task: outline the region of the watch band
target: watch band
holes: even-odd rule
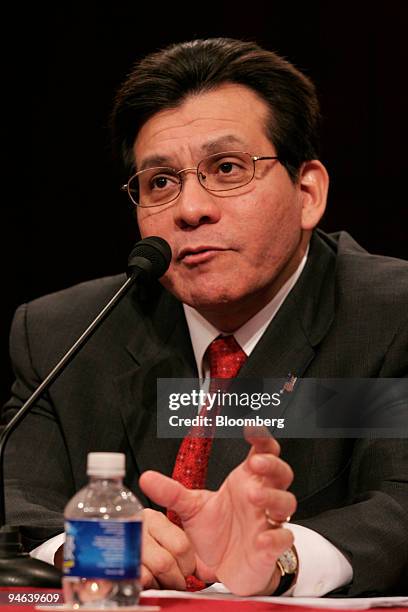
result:
[[[281,579],[277,588],[273,594],[272,596],[279,596],[289,590],[292,585],[293,579],[294,579],[294,575],[290,574],[284,574],[281,578]]]

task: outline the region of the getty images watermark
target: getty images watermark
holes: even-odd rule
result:
[[[300,379],[290,373],[284,379],[226,379],[206,381],[203,386],[195,379],[157,379],[157,434],[159,438],[181,438],[192,432],[202,436],[232,438],[242,437],[244,426],[265,426],[278,438],[367,438],[395,438],[408,437],[408,379],[314,379],[310,378]]]
[[[192,417],[181,416],[177,414],[170,415],[168,420],[170,427],[182,427],[180,426],[205,428],[220,427],[240,427],[252,425],[257,426],[276,427],[280,429],[284,428],[285,419],[278,417],[263,417],[259,415],[244,417],[231,416],[228,411],[232,409],[248,409],[256,411],[266,408],[279,407],[281,403],[281,397],[279,393],[255,392],[234,392],[219,390],[213,392],[193,389],[189,392],[174,392],[169,395],[169,410],[174,411],[187,407],[194,407],[200,412]]]
[[[285,417],[283,413],[286,408],[284,397],[292,392],[297,379],[291,375],[284,379],[274,379],[272,385],[264,380],[232,379],[212,379],[200,387],[196,379],[158,379],[157,385],[158,395],[158,437],[183,437],[190,431],[200,431],[200,435],[219,437],[241,437],[244,426],[264,426],[272,431],[276,430],[281,431],[285,429]]]

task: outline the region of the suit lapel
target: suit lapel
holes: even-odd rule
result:
[[[115,380],[116,389],[119,396],[119,407],[124,427],[136,466],[137,472],[134,479],[144,471],[150,469],[171,475],[180,439],[157,439],[156,388],[157,378],[196,378],[194,357],[182,307],[176,300],[165,291],[161,291],[157,301],[143,302],[141,306],[137,302],[138,295],[134,300],[135,318],[137,326],[127,347],[130,368]]]
[[[334,316],[334,286],[335,256],[332,250],[318,234],[313,236],[307,263],[301,276],[270,325],[239,373],[239,378],[255,379],[276,378],[287,380],[291,375],[300,378],[306,374],[309,366],[315,358],[317,347],[328,332]],[[217,489],[226,477],[247,455],[249,447],[245,440],[218,438],[214,440],[210,459],[207,480],[209,489]],[[290,464],[301,462],[304,451],[304,442],[300,440],[281,439],[282,455]],[[291,397],[286,396],[285,400],[287,404]]]

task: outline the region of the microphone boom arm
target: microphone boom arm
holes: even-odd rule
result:
[[[71,360],[79,351],[85,342],[89,339],[106,317],[121,299],[134,283],[138,275],[134,273],[125,282],[81,335],[59,361],[33,393],[4,428],[0,437],[0,475],[3,476],[4,449],[8,438],[19,422],[21,422],[39,397],[47,390],[54,380],[65,368]],[[4,489],[0,486],[0,528],[5,524],[5,508]]]
[[[0,436],[0,530],[6,524],[5,509],[4,466],[4,451],[6,442],[18,423],[22,421],[35,402],[61,373],[112,310],[134,283],[139,276],[146,279],[161,277],[169,267],[172,255],[170,247],[166,241],[156,236],[150,236],[136,243],[128,259],[128,278],[82,334],[60,360],[5,427]]]

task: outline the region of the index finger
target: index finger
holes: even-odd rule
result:
[[[265,426],[244,426],[244,436],[248,443],[250,443],[252,447],[249,454],[251,455],[255,453],[270,453],[278,457],[280,453],[280,445]]]

